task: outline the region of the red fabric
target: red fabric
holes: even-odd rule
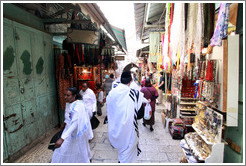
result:
[[[205,79],[208,81],[213,81],[213,63],[210,59],[210,61],[208,61],[208,66],[207,67]]]
[[[76,53],[78,60],[78,64],[82,63],[81,62],[80,58],[78,45],[76,43]]]
[[[80,46],[81,54],[81,59],[82,57],[81,62],[84,63],[85,63],[84,56],[83,48],[81,44]]]
[[[56,78],[57,78],[59,86],[58,87],[58,91],[60,106],[62,110],[65,110],[65,106],[66,104],[64,96],[65,96],[65,92],[69,87],[73,86],[73,77],[66,78],[65,74],[64,65],[64,57],[61,53],[59,56],[58,54],[57,63]]]

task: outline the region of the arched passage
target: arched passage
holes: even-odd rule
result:
[[[129,71],[134,67],[138,68],[138,66],[137,65],[133,63],[130,63],[124,67],[123,71]]]

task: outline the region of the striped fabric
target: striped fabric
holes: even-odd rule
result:
[[[138,102],[139,92],[132,89],[131,88],[130,93],[129,95],[134,102],[134,104],[137,100]],[[134,123],[136,133],[138,138],[139,138],[138,121],[137,123],[137,110],[135,107],[134,111],[135,110],[134,118],[133,125]],[[138,157],[141,152],[141,149],[139,147],[139,143],[137,143],[137,155]]]

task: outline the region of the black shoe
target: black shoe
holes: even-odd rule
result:
[[[142,125],[146,127],[146,124],[145,123],[141,123],[144,124]]]
[[[150,127],[150,131],[152,132],[154,130],[153,127]]]

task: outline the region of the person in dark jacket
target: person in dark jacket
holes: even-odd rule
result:
[[[144,126],[149,125],[150,125],[150,131],[154,131],[153,126],[155,122],[155,117],[154,112],[155,114],[155,108],[156,100],[158,96],[158,93],[155,87],[151,85],[150,79],[148,77],[145,81],[145,85],[141,90],[142,93],[144,93],[144,97],[151,100],[150,105],[152,110],[152,114],[150,119],[149,120],[145,120],[143,117],[143,124]]]

